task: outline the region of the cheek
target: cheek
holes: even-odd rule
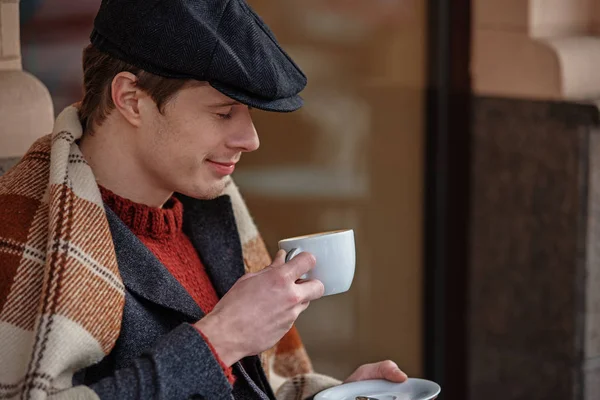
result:
[[[180,164],[182,155],[180,149],[181,145],[177,139],[176,128],[164,118],[158,117],[147,124],[142,135],[140,135],[142,142],[138,144],[141,160],[146,169],[150,170],[156,176],[162,176],[170,181],[181,168]]]
[[[205,162],[208,153],[206,149],[206,145],[200,141],[198,137],[189,136],[185,139],[181,138],[164,141],[161,146],[164,150],[162,156],[165,167],[170,169],[168,172],[174,180],[184,179],[199,178],[206,172],[207,166]],[[173,136],[177,136],[176,132]]]
[[[188,178],[194,176],[198,177],[202,172],[207,173],[206,159],[215,154],[221,155],[225,146],[219,138],[218,131],[210,122],[199,118],[187,118],[170,116],[158,118],[150,129],[153,129],[152,142],[147,149],[151,154],[152,162],[165,173],[171,175],[171,179],[178,179],[177,175]]]
[[[160,164],[167,170],[163,171],[172,177],[175,180],[182,178],[189,178],[198,174],[204,164],[204,154],[196,149],[192,143],[172,140],[174,141],[164,141],[160,147],[162,149],[156,157],[161,159]]]
[[[218,136],[207,124],[202,125],[198,122],[183,125],[174,135],[177,137],[173,142],[171,147],[175,153],[174,156],[179,156],[190,169],[194,167],[198,168],[205,165],[205,160],[216,154],[218,155],[223,154],[222,146],[224,146]]]

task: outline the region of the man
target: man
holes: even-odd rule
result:
[[[243,0],[103,0],[83,60],[85,93],[81,104],[67,109],[57,118],[53,134],[38,140],[20,162],[0,180],[0,398],[189,399],[271,399],[275,397],[258,355],[295,343],[297,352],[281,358],[273,369],[292,379],[278,391],[279,398],[306,398],[336,382],[311,372],[293,325],[299,314],[324,293],[321,282],[299,279],[316,264],[313,256],[303,253],[285,265],[281,251],[272,263],[230,178],[242,154],[260,147],[249,109],[291,113],[303,104],[299,94],[307,79],[280,46],[268,28]],[[401,382],[407,378],[392,361],[361,366],[347,381],[380,378]]]

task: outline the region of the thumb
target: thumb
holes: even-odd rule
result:
[[[280,249],[276,254],[271,265],[273,267],[279,267],[285,264],[285,258],[287,254],[288,253],[284,250]]]
[[[383,374],[383,379],[393,382],[401,383],[405,381],[407,379],[407,375],[398,368],[395,368],[391,369],[387,369],[383,371],[382,376]]]
[[[245,277],[250,275],[251,276],[255,276],[260,275],[272,269],[272,268],[276,268],[281,266],[285,264],[285,257],[287,253],[283,250],[279,250],[276,254],[275,257],[270,265],[266,267],[261,270],[251,274],[246,274]]]
[[[380,380],[382,378],[389,381],[400,383],[403,382],[407,379],[407,375],[398,368],[397,364],[392,361],[388,360],[387,361],[381,362],[376,365],[378,366],[376,376],[377,374]]]
[[[389,360],[371,364],[366,364],[358,368],[351,376],[346,379],[345,383],[353,382],[372,379],[384,379],[389,381],[401,383],[407,379],[407,375],[398,368],[397,364]]]

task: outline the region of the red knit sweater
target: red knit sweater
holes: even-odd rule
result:
[[[206,315],[212,310],[219,300],[218,296],[202,263],[192,243],[182,230],[183,214],[183,204],[173,196],[162,208],[156,208],[132,202],[115,194],[107,189],[100,187],[103,200],[150,250],[187,291]],[[213,351],[217,359],[223,368],[229,381],[233,384],[235,379],[231,369],[224,365],[206,337],[202,335]]]

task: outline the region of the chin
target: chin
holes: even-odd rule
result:
[[[200,200],[211,200],[216,198],[220,196],[223,192],[226,186],[227,180],[223,179],[223,180],[216,182],[212,182],[201,187],[197,186],[198,187],[189,188],[189,190],[179,191],[181,193],[187,196]]]

